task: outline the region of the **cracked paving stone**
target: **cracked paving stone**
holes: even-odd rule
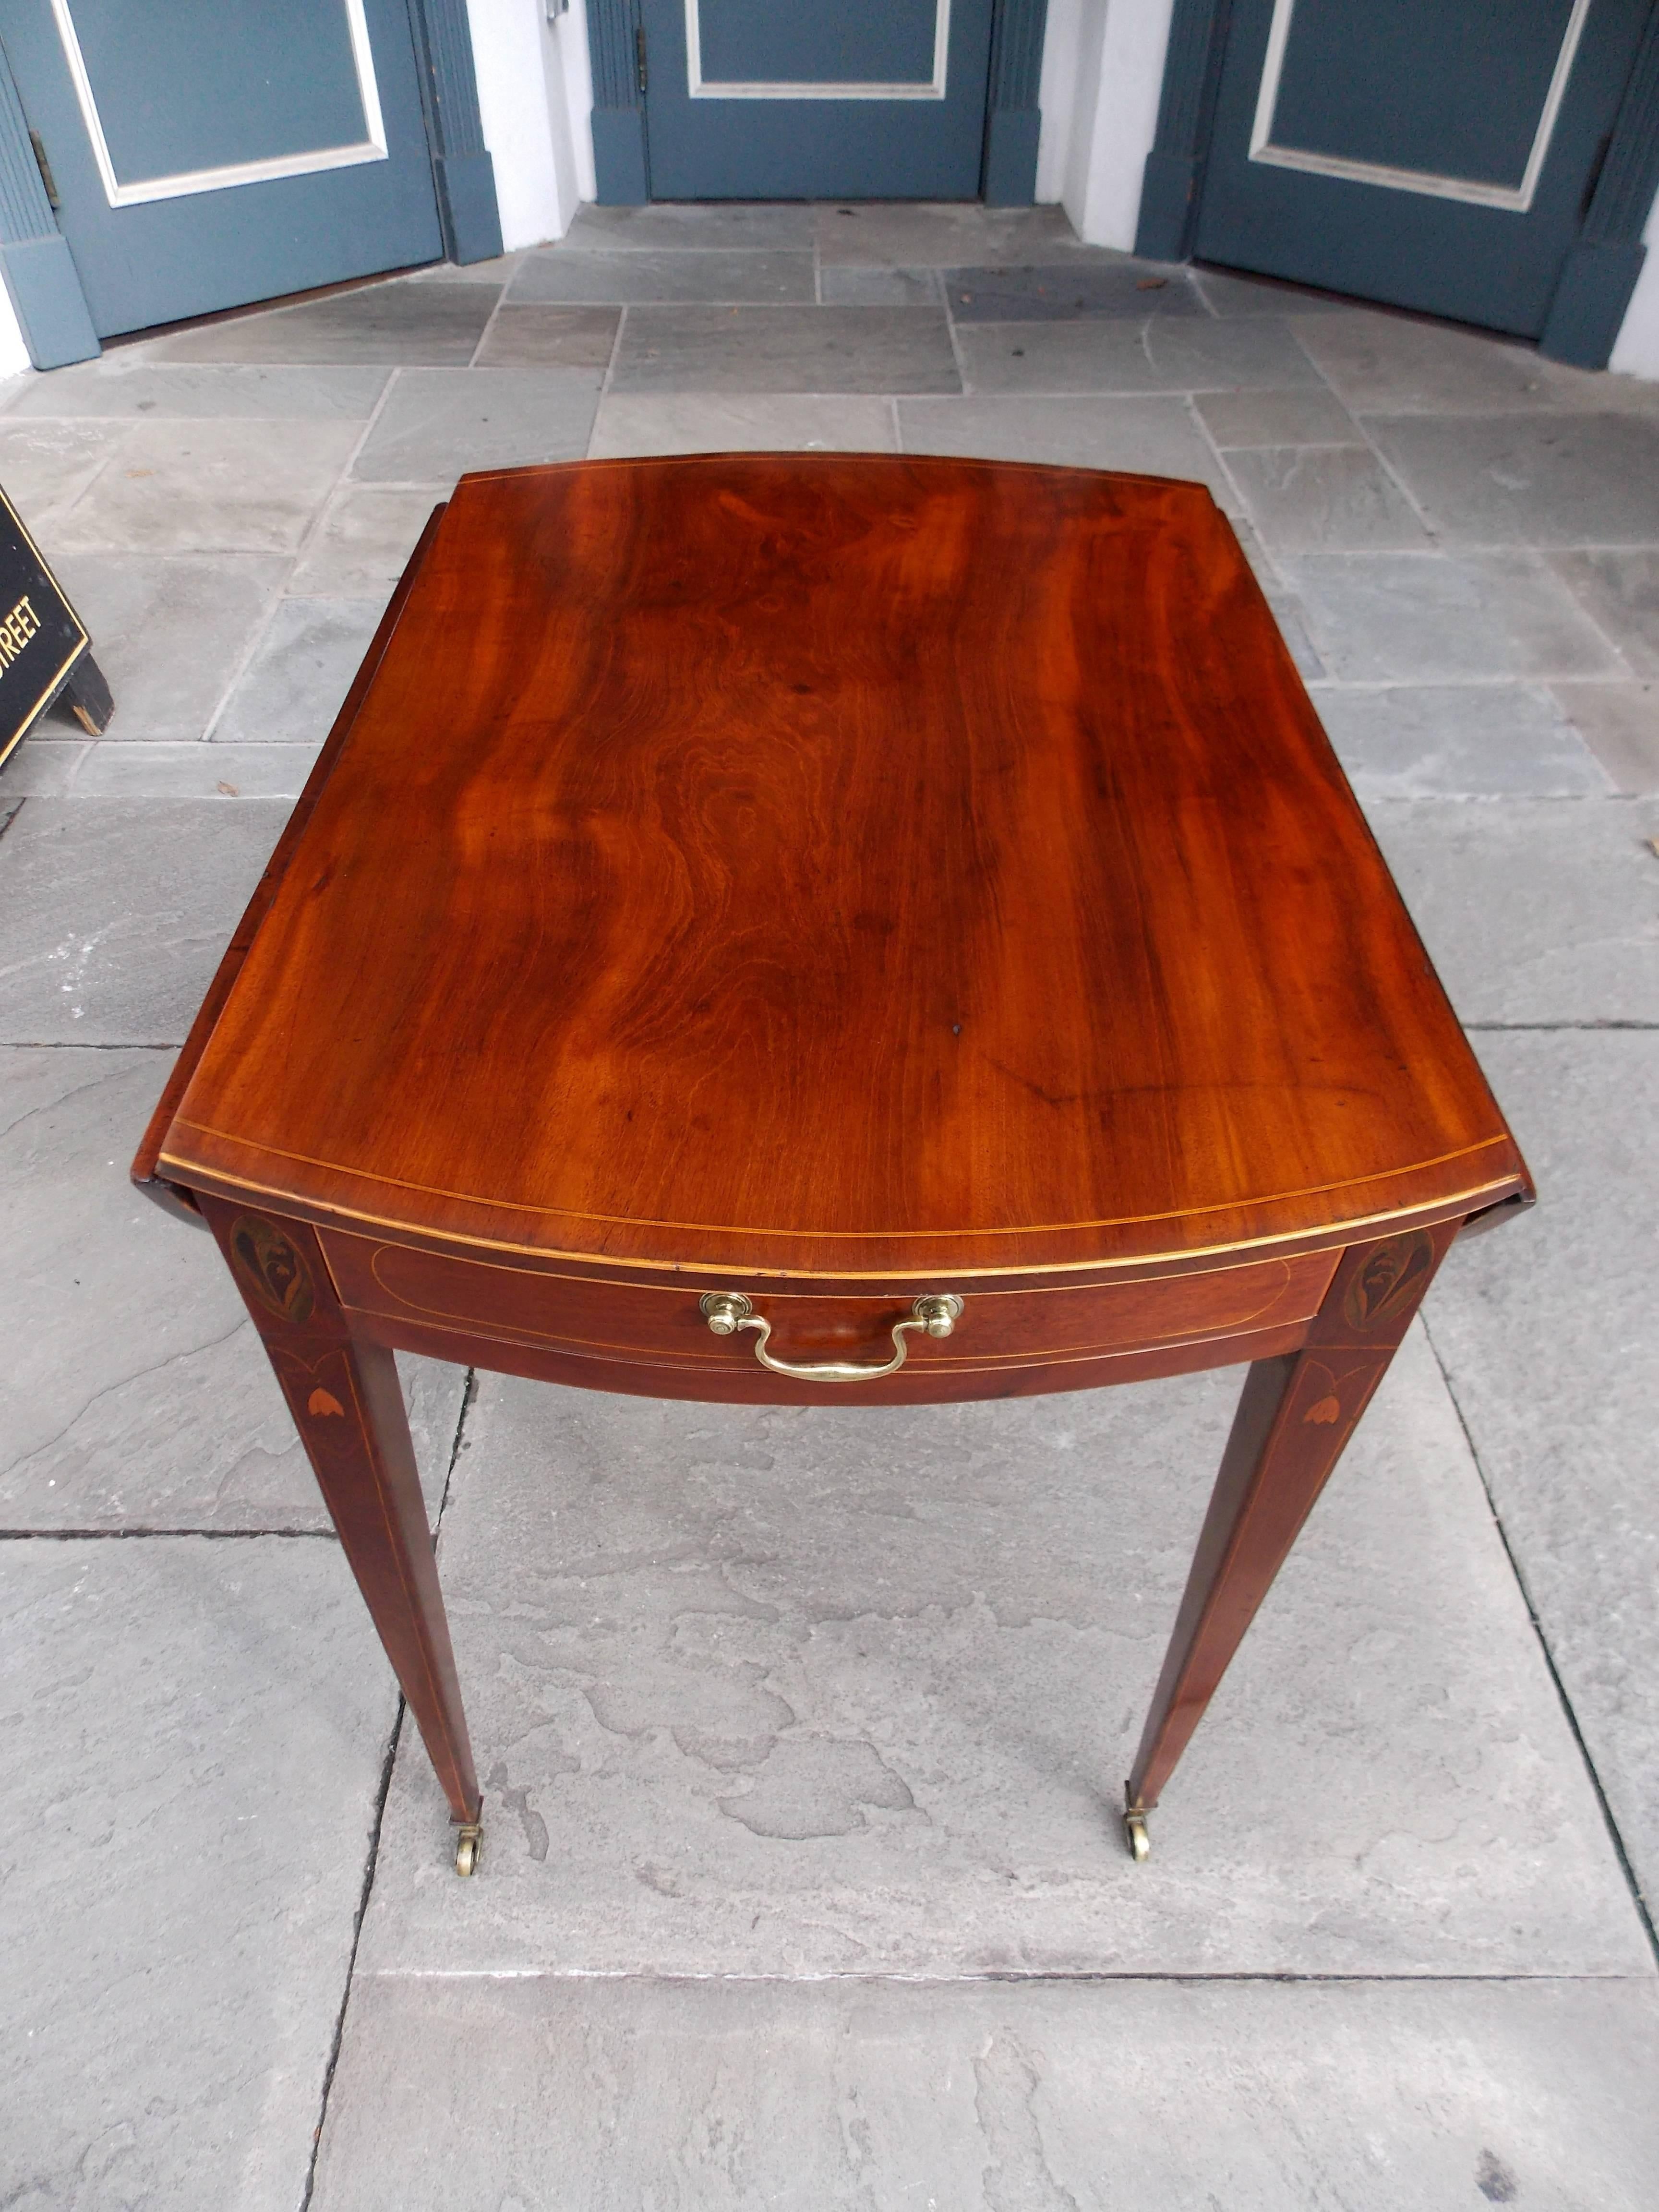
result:
[[[412,1738],[400,1748],[361,1955],[367,1972],[748,1974],[1644,1972],[1642,1933],[1438,1369],[1414,1334],[1282,1577],[1154,1822],[1153,1879],[1122,1850],[1117,1808],[1239,1382],[1224,1372],[1127,1389],[961,1407],[738,1408],[611,1396],[484,1376],[452,1484],[440,1561],[486,1800],[483,1872],[457,1892],[438,1787]]]

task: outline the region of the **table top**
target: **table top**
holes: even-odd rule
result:
[[[1203,487],[1149,477],[956,459],[802,454],[599,462],[466,477],[423,547],[335,736],[158,1136],[160,1172],[192,1188],[259,1194],[301,1215],[475,1247],[640,1267],[886,1280],[1181,1263],[1482,1207],[1523,1188],[1526,1172],[1225,520]]]

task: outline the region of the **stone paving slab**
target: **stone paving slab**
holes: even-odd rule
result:
[[[1449,544],[1650,545],[1659,539],[1659,414],[1558,414],[1447,417],[1410,416],[1370,418],[1366,427],[1442,541]]]
[[[933,269],[828,264],[818,269],[818,297],[824,305],[939,307],[943,301],[941,272]]]
[[[1455,1006],[1465,1023],[1573,1024],[1659,1020],[1659,860],[1646,841],[1659,832],[1659,811],[1649,801],[1492,799],[1472,804],[1427,800],[1370,805],[1370,823]]]
[[[778,2212],[1118,2212],[1126,2205],[1234,2212],[1419,2212],[1510,2203],[1545,2212],[1648,2212],[1659,2161],[1659,2118],[1650,2085],[1659,2058],[1659,2010],[1652,1987],[1624,1983],[1449,1985],[732,1984],[367,1978],[355,1985],[319,2161],[314,2212],[449,2212],[456,2203],[720,2211],[746,2205]]]
[[[1328,391],[1320,387],[1300,387],[1285,391],[1263,390],[1206,393],[1194,401],[1195,410],[1219,448],[1364,445],[1364,434],[1357,422]]]
[[[202,325],[155,343],[161,356],[169,361],[319,364],[370,364],[465,367],[471,359],[500,294],[484,284],[434,286],[392,281],[289,307]]]
[[[621,319],[620,309],[613,307],[507,306],[500,308],[482,340],[474,367],[575,366],[604,368],[609,364]]]
[[[532,369],[494,368],[483,375],[443,369],[414,369],[402,374],[351,468],[356,479],[449,486],[465,471],[582,459],[597,409],[600,380],[598,369],[566,367]]]
[[[167,361],[149,344],[112,350],[88,362],[72,365],[31,380],[11,404],[12,417],[324,419],[367,420],[384,390],[388,373],[385,367],[197,365]]]
[[[32,422],[23,428],[0,417],[0,479],[14,507],[26,519],[32,533],[44,547],[49,546],[54,524],[60,512],[70,507],[118,448],[125,432],[123,426],[87,422]]]
[[[11,1784],[0,1812],[0,1936],[7,1992],[0,2019],[0,2201],[21,2209],[176,2207],[176,2212],[292,2212],[303,2198],[396,1702],[392,1680],[337,1547],[331,1540],[185,1539],[0,1541],[0,1706]]]
[[[957,323],[1068,320],[1103,316],[1130,317],[1143,322],[1150,316],[1206,316],[1207,307],[1183,270],[1158,270],[1140,263],[1094,260],[1074,255],[1066,261],[1033,265],[949,268],[941,272],[945,293],[953,319]]]
[[[1457,1251],[1434,1291],[1430,1326],[1625,1844],[1652,1907],[1659,1908],[1659,1526],[1654,1512],[1654,1407],[1659,1401],[1659,1337],[1653,1328],[1654,1109],[1659,1097],[1659,1033],[1483,1034],[1474,1040],[1538,1181],[1539,1206],[1523,1219]]]
[[[173,1058],[170,1050],[0,1049],[0,1206],[8,1224],[8,1265],[0,1278],[0,1333],[9,1349],[0,1373],[0,1529],[327,1530],[328,1517],[253,1328],[208,1234],[169,1217],[130,1186],[128,1166]],[[405,1396],[430,1513],[435,1520],[459,1427],[465,1372],[426,1359],[404,1362]]]
[[[1318,686],[1313,698],[1352,785],[1362,799],[1496,796],[1561,797],[1608,795],[1612,782],[1550,692],[1540,685],[1392,686],[1366,690]]]
[[[969,388],[977,392],[1191,391],[1260,387],[1278,389],[1318,383],[1317,374],[1285,323],[1267,319],[1226,323],[1169,317],[1141,324],[1122,319],[960,326],[956,338]]]
[[[0,846],[0,1044],[180,1044],[290,810],[283,801],[124,800],[64,798],[27,799]]]
[[[440,1559],[487,1807],[483,1871],[458,1884],[438,1788],[420,1753],[399,1752],[361,1957],[370,1971],[599,1974],[1646,1973],[1649,1954],[1445,1388],[1421,1337],[1412,1337],[1154,1818],[1152,1862],[1131,1863],[1121,1841],[1121,1791],[1237,1391],[1237,1374],[998,1404],[884,1411],[744,1409],[627,1400],[485,1377],[452,1483]]]
[[[959,391],[961,384],[945,315],[933,309],[872,307],[725,307],[692,306],[633,307],[623,327],[608,389],[617,393],[714,391],[891,393]]]
[[[1659,678],[1659,547],[1638,549],[1601,549],[1556,555],[1551,564],[1583,607],[1617,647],[1629,666],[1638,676]]]
[[[1448,556],[1400,553],[1319,553],[1278,556],[1280,570],[1302,604],[1316,643],[1334,676],[1348,682],[1422,684],[1445,681],[1622,676],[1626,671],[1606,639],[1539,556],[1524,550]]]
[[[1417,318],[1364,308],[1307,315],[1299,305],[1286,305],[1302,344],[1348,407],[1357,413],[1486,414],[1504,410],[1632,408],[1642,412],[1659,408],[1659,383],[1575,368],[1547,360],[1529,345]]]
[[[520,266],[507,295],[508,303],[557,302],[591,304],[696,301],[771,303],[810,302],[815,298],[815,263],[811,251],[633,251],[625,254],[586,253],[568,248],[531,257]]]
[[[291,573],[288,589],[298,594],[338,598],[365,598],[384,605],[446,488],[441,482],[424,489],[348,484],[336,495]]]
[[[100,742],[88,746],[66,788],[77,799],[284,799],[291,802],[299,798],[320,747],[320,743],[210,743],[196,742],[133,744]]]
[[[215,743],[319,744],[327,735],[378,627],[382,607],[376,599],[303,597],[289,597],[281,603],[210,732]]]
[[[1205,483],[1222,506],[1237,510],[1239,502],[1231,479],[1194,423],[1184,398],[1160,396],[1092,398],[982,398],[901,400],[898,416],[905,451],[1127,470]]]
[[[1042,261],[1057,252],[1103,263],[1123,261],[1126,257],[1104,250],[1082,247],[1063,209],[1053,204],[1019,209],[992,209],[957,203],[842,204],[822,203],[811,210],[820,263],[948,268],[965,264]]]
[[[1233,452],[1227,465],[1264,540],[1275,551],[1428,550],[1431,540],[1419,516],[1372,453],[1365,449],[1342,446],[1271,447]]]
[[[293,554],[362,434],[361,424],[331,421],[248,422],[232,420],[171,421],[146,419],[133,425],[116,454],[56,525],[54,544],[62,550],[131,550],[156,554],[216,551]]]
[[[59,580],[88,628],[100,665],[116,700],[108,739],[191,740],[203,737],[283,582],[287,565],[279,555],[178,555],[159,559],[151,552],[70,552],[57,564]]]
[[[692,250],[810,250],[813,242],[813,216],[810,207],[793,204],[723,202],[706,204],[665,203],[637,206],[601,206],[588,202],[579,207],[562,248],[552,251],[658,251],[677,247]],[[532,263],[545,258],[545,252],[525,257]]]
[[[601,403],[588,450],[590,459],[610,459],[633,455],[727,451],[833,450],[890,452],[897,447],[892,402],[878,396],[780,393],[762,395],[692,394],[672,396],[608,395]]]
[[[1553,695],[1617,792],[1635,796],[1659,793],[1659,679],[1626,684],[1559,684],[1552,687]]]

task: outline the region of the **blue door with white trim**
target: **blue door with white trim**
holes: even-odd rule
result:
[[[97,332],[106,337],[441,257],[443,251],[411,31],[402,0],[0,0],[0,36],[56,199],[56,210]]]
[[[1194,243],[1199,258],[1534,337],[1542,332],[1601,167],[1650,9],[1645,0],[1234,0]]]
[[[798,0],[641,0],[641,42],[650,193],[654,199],[870,198],[969,199],[981,193],[993,0],[840,0],[831,8]]]

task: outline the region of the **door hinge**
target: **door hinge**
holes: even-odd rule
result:
[[[635,35],[637,89],[642,95],[647,90],[647,76],[646,33],[643,26],[636,26]]]
[[[28,135],[50,208],[55,214],[60,210],[61,203],[47,155],[40,135],[37,130],[30,129]]]

